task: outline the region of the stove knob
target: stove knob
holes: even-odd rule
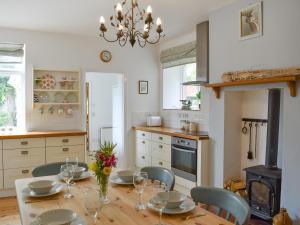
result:
[[[188,143],[187,141],[187,145],[190,145],[189,141]]]
[[[260,207],[257,206],[256,209],[259,210],[260,210]]]

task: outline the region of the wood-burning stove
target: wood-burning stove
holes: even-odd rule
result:
[[[266,154],[266,161],[265,165],[261,165],[247,168],[244,169],[246,172],[247,192],[248,196],[248,202],[250,206],[252,215],[254,215],[266,220],[271,220],[273,216],[279,212],[280,206],[281,180],[281,176],[282,172],[277,166],[278,144],[279,125],[280,107],[280,89],[270,89],[269,92],[268,115],[267,143]]]

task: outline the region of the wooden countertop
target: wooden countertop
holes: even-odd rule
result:
[[[38,131],[24,132],[6,133],[0,134],[0,139],[8,139],[27,138],[32,138],[49,137],[53,137],[72,136],[79,136],[86,135],[87,132],[86,131],[78,130],[58,130],[56,131]]]
[[[197,132],[186,132],[182,130],[178,129],[169,128],[161,127],[153,127],[139,126],[135,126],[137,127],[133,127],[133,129],[142,131],[156,133],[179,137],[184,138],[196,140],[208,140],[209,138],[208,133],[203,131]]]

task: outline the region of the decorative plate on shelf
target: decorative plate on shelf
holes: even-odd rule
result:
[[[41,85],[42,89],[54,89],[55,85],[55,80],[53,76],[48,74],[46,75],[44,75],[42,79],[42,83]]]
[[[62,93],[58,92],[56,94],[55,92],[54,101],[57,103],[63,103],[65,98],[65,97]]]
[[[78,102],[78,98],[76,94],[74,93],[69,93],[66,97],[65,99],[67,103],[77,103]]]
[[[39,92],[38,98],[38,102],[43,103],[48,103],[49,101],[49,96],[47,92],[41,92],[40,94]]]

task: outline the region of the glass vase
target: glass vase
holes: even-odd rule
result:
[[[102,175],[99,180],[100,190],[100,199],[103,204],[108,204],[110,201],[108,197],[109,178],[109,175]]]

